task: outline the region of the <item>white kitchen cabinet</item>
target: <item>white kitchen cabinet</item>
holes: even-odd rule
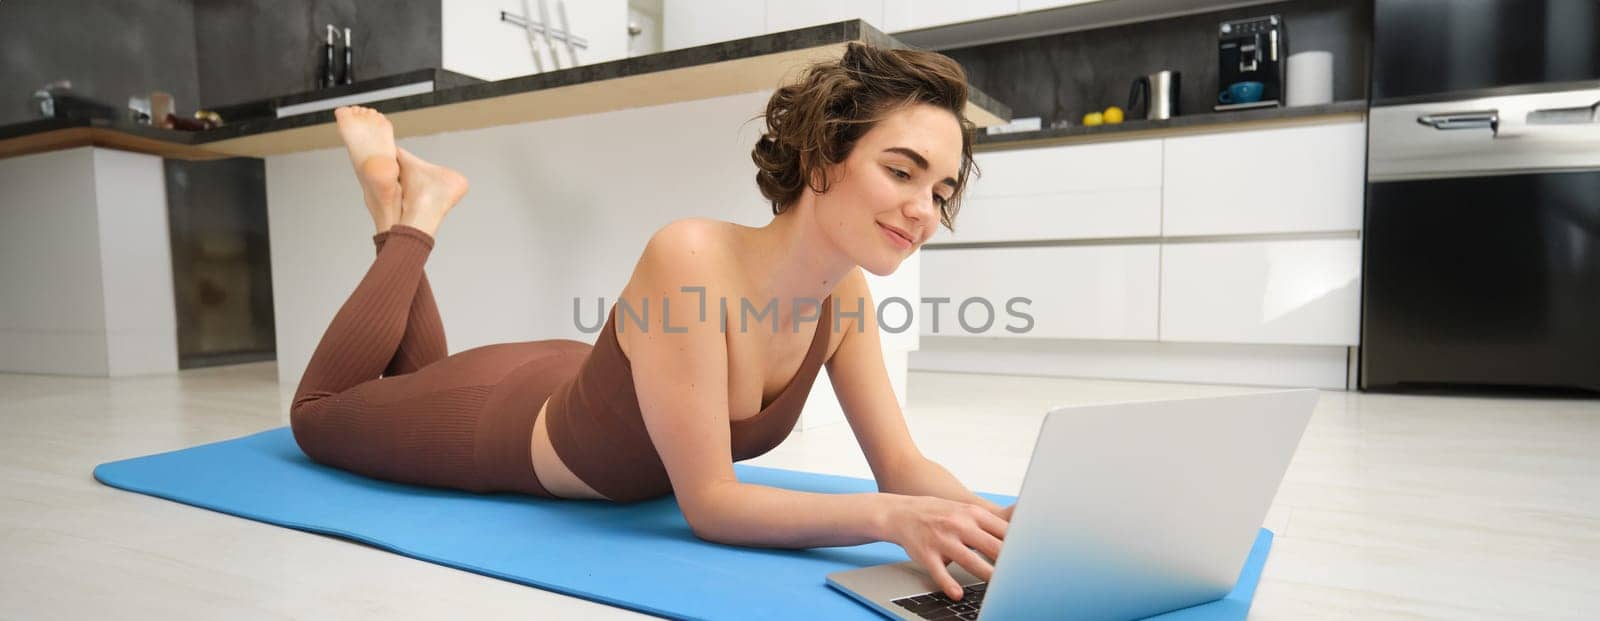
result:
[[[983,152],[974,156],[982,175],[969,180],[968,196],[1010,196],[1101,191],[1132,188],[1159,188],[1162,182],[1161,167],[1161,139]]]
[[[1323,240],[1261,241],[1166,244],[1162,246],[1160,300],[1160,337],[1162,341],[1356,346],[1359,342],[1361,243],[1359,239],[1327,239]]]
[[[884,0],[765,0],[766,13],[765,32],[778,32],[846,20],[861,19],[880,30],[884,30]]]
[[[1107,0],[1020,0],[1019,7],[1019,11],[1023,12],[1077,5],[1105,1]]]
[[[450,0],[439,3],[441,62],[443,68],[486,80],[497,80],[534,73],[536,69],[533,58],[537,54],[544,71],[566,68],[626,58],[628,46],[627,26],[628,12],[626,4],[619,2],[568,2],[566,6],[569,29],[586,41],[586,49],[575,49],[575,57],[559,42],[553,52],[543,38],[536,38],[537,45],[530,47],[525,31],[500,19],[501,11],[522,16],[525,4],[516,0]],[[538,22],[537,5],[533,4],[534,20]],[[364,34],[358,31],[353,34],[358,40]],[[551,7],[551,19],[555,20],[555,8]]]
[[[1019,0],[885,0],[884,5],[884,26],[886,31],[891,33],[1014,14],[1019,9]]]
[[[1148,340],[1156,339],[1159,283],[1159,248],[1156,244],[1128,245],[923,250],[921,294],[925,298],[950,298],[936,308],[927,302],[916,306],[922,336],[972,336],[977,337]],[[983,301],[993,310],[993,324],[981,329],[990,318]],[[1011,303],[1014,297],[1031,301]],[[1011,332],[1007,326],[1024,332]]]
[[[1064,240],[1102,238],[1153,237],[1159,236],[1161,195],[1160,188],[1127,188],[1110,190],[999,197],[976,197],[964,200],[956,219],[954,233],[941,228],[930,243]]]
[[[7,192],[0,211],[0,282],[10,294],[0,297],[0,372],[40,373],[111,377],[178,371],[178,334],[168,222],[167,188],[163,179],[163,160],[160,156],[94,147],[78,148],[0,159],[0,187]]]
[[[1163,194],[1163,236],[1349,231],[1361,230],[1365,182],[1365,122],[1349,122],[1168,138],[1165,144]]]
[[[662,50],[672,50],[761,35],[767,33],[766,8],[765,2],[748,0],[663,0],[662,11]]]
[[[954,233],[941,230],[931,243],[1139,237],[1160,236],[1161,200],[1161,140],[1134,141],[979,153],[975,158],[982,175],[970,179]]]

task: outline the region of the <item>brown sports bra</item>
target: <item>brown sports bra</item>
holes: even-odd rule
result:
[[[672,494],[671,482],[645,427],[633,382],[630,362],[618,343],[615,332],[616,308],[614,304],[593,348],[574,378],[552,392],[546,412],[548,433],[557,456],[579,478],[596,491],[616,502],[631,502]],[[821,367],[828,344],[834,301],[832,296],[823,304],[815,333],[804,360],[788,385],[754,417],[731,421],[731,447],[734,462],[758,457],[776,447],[791,433]]]

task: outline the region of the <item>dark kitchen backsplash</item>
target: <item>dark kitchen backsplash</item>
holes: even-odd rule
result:
[[[24,122],[40,118],[31,94],[50,82],[68,78],[75,94],[106,104],[119,111],[126,109],[130,97],[158,89],[173,95],[178,114],[189,116],[199,104],[195,56],[195,0],[143,0],[139,2],[106,2],[102,0],[0,0],[0,125]]]
[[[141,0],[135,3],[82,0],[0,0],[0,126],[40,118],[31,94],[50,82],[68,78],[74,93],[112,107],[120,115],[126,108],[130,97],[158,89],[173,95],[178,115],[188,117],[199,107],[214,107],[316,90],[326,24],[353,28],[356,81],[442,66],[440,2],[359,2],[355,0]],[[342,46],[336,55],[342,64]]]
[[[223,106],[316,90],[327,25],[351,28],[355,61],[354,79],[358,81],[416,70],[442,67],[441,3],[437,2],[359,2],[355,0],[231,0],[224,2],[197,2],[195,12],[199,94],[207,106]],[[336,55],[342,67],[343,44],[340,38]]]
[[[1371,0],[1293,0],[1284,2],[941,51],[963,64],[973,85],[1013,109],[1013,118],[1040,117],[1045,126],[1060,118],[1079,125],[1084,114],[1111,106],[1127,107],[1130,83],[1138,76],[1169,68],[1181,72],[1180,107],[1182,114],[1211,113],[1218,89],[1217,27],[1224,21],[1275,14],[1283,16],[1288,54],[1308,50],[1330,50],[1334,60],[1333,100],[1366,99],[1372,13]]]

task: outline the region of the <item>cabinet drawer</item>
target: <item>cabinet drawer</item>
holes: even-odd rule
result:
[[[1355,345],[1359,344],[1361,242],[1355,239],[1169,244],[1161,249],[1160,339],[1169,341],[1321,345]]]
[[[767,32],[767,11],[764,3],[747,0],[663,0],[660,14],[662,45],[663,50],[674,50],[756,36]],[[518,9],[506,8],[520,13],[520,3],[512,2]],[[448,47],[444,57],[450,58]],[[462,21],[474,21],[463,16]],[[522,49],[523,56],[527,55],[526,48]],[[468,9],[459,9],[464,14]],[[482,8],[471,8],[473,12]]]
[[[1146,140],[1122,143],[1079,145],[981,153],[975,156],[981,175],[970,180],[954,233],[940,232],[932,243],[1135,237],[1160,236],[1161,200],[1161,140]]]
[[[1162,143],[1158,139],[1123,142],[983,152],[973,156],[982,175],[970,180],[966,196],[973,197],[1013,196],[1161,187]]]
[[[955,223],[955,232],[942,231],[931,241],[935,243],[1136,237],[1155,237],[1160,235],[1161,194],[1159,188],[1130,188],[1113,190],[1016,196],[977,197],[964,201]]]
[[[1365,182],[1365,122],[1356,121],[1323,125],[1244,131],[1167,139],[1164,152],[1163,235],[1170,236],[1360,230]]]
[[[874,27],[886,31],[884,24],[884,0],[808,0],[804,1],[782,0],[765,0],[766,32],[771,33],[854,19],[862,19]],[[719,19],[714,14],[708,19]]]
[[[1019,0],[886,0],[884,8],[884,31],[891,33],[1014,14],[1019,9]]]
[[[1048,9],[1100,1],[1101,0],[1020,0],[1019,5],[1019,11],[1025,12],[1039,10]]]
[[[934,312],[933,304],[919,304],[916,309],[922,335],[999,337],[1146,340],[1156,339],[1159,252],[1157,244],[1062,247],[959,249],[923,250],[921,295],[925,298],[950,298]],[[981,330],[989,315],[982,303],[973,300],[985,300],[993,310],[993,324]],[[1015,297],[1026,297],[1032,302],[1008,304]],[[957,317],[966,303],[965,321],[968,330]]]

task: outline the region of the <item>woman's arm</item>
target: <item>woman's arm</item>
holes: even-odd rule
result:
[[[888,539],[888,522],[895,500],[891,495],[879,493],[834,494],[803,492],[753,484],[735,483],[720,488],[704,500],[704,511],[693,527],[696,537],[725,544],[758,547],[795,548],[853,546]]]
[[[860,267],[849,271],[836,288],[834,313],[842,333],[839,345],[826,361],[829,379],[845,416],[881,489],[882,482],[905,464],[925,460],[911,437],[887,372],[882,351],[876,306]]]
[[[633,323],[625,323],[634,385],[645,426],[665,468],[682,513],[697,537],[722,543],[769,547],[798,547],[854,545],[883,539],[894,499],[884,494],[817,494],[739,483],[733,467],[730,437],[728,382],[729,367],[725,335],[716,312],[707,313],[708,320],[698,320],[696,310],[701,294],[712,300],[734,296],[721,273],[738,258],[729,256],[711,224],[690,218],[669,224],[650,238],[627,290],[638,296],[648,296],[656,309],[643,332]],[[670,301],[671,329],[663,324],[661,301]],[[682,286],[705,287],[704,294],[684,292]]]
[[[981,579],[989,580],[1005,534],[1007,518],[978,505],[939,498],[878,493],[819,494],[741,483],[734,474],[730,443],[727,351],[720,327],[690,320],[688,328],[640,335],[630,350],[636,390],[647,430],[666,469],[683,515],[698,538],[734,545],[793,548],[828,547],[887,541],[900,545],[950,597],[959,598],[962,591],[946,567],[953,561]],[[717,266],[732,260],[698,225],[674,225],[653,237],[635,275],[639,285],[635,291],[672,300],[675,307],[689,309],[695,299],[674,289],[685,279],[660,266],[692,266],[688,273],[701,275],[708,296],[719,299],[722,280],[715,277]],[[906,448],[910,443],[902,422],[895,417],[888,428],[871,427],[874,437],[888,442],[874,447]],[[891,451],[872,450],[874,474],[882,473]],[[862,375],[887,388],[887,378],[879,356],[875,372]],[[899,423],[899,446],[894,446],[893,423]],[[830,376],[838,380],[840,368],[830,368]],[[896,405],[891,392],[888,405]]]
[[[982,506],[997,514],[1001,514],[1003,507],[972,492],[944,467],[936,462],[925,458],[917,458],[896,467],[879,480],[879,491],[886,493],[919,496],[933,496]]]
[[[942,466],[926,458],[914,444],[885,369],[874,302],[863,273],[857,267],[837,287],[835,316],[848,315],[853,319],[840,325],[844,335],[836,352],[828,361],[829,377],[852,429],[860,444],[882,492],[910,496],[932,496],[981,506],[999,515],[1002,507],[973,493]]]

